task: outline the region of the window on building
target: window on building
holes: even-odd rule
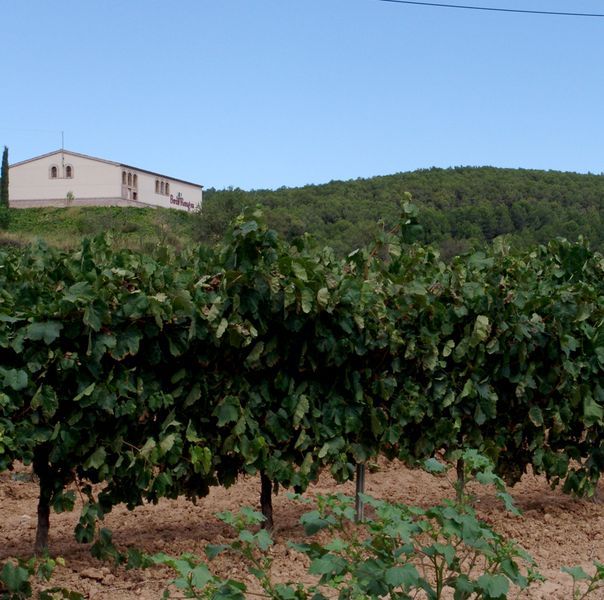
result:
[[[155,193],[159,193],[160,189],[160,185],[159,180],[156,180],[155,183]]]
[[[57,166],[52,165],[50,169],[50,178],[52,178],[54,179],[58,177],[58,170]]]
[[[169,184],[170,183],[166,182],[165,187],[165,194],[168,195],[169,195]]]
[[[138,183],[138,178],[136,174],[134,174],[133,177],[133,186],[136,187],[137,187]]]
[[[67,165],[65,170],[65,174],[66,178],[72,178],[73,176],[73,169],[71,165]]]
[[[165,195],[165,183],[162,181],[160,184],[160,188],[162,196],[164,193]]]
[[[131,186],[132,184],[132,174],[130,173],[128,173],[128,185]]]
[[[123,171],[122,174],[122,184],[125,185],[127,184],[127,175],[126,171]]]

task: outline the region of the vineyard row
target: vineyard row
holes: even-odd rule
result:
[[[230,485],[242,473],[261,473],[263,506],[269,512],[271,492],[278,485],[303,490],[326,468],[340,481],[353,477],[355,465],[383,455],[413,464],[439,452],[454,461],[464,449],[474,448],[493,459],[497,473],[513,484],[529,466],[572,493],[591,494],[604,466],[604,258],[584,245],[557,241],[518,255],[501,244],[445,264],[431,248],[408,242],[414,226],[412,210],[406,206],[398,233],[384,232],[371,248],[357,251],[344,260],[302,238],[291,245],[282,241],[253,214],[237,218],[222,244],[213,249],[195,248],[176,254],[162,247],[152,256],[113,248],[108,238],[85,240],[77,251],[62,251],[42,245],[0,251],[0,472],[19,460],[32,465],[40,484],[36,549],[47,546],[50,509],[72,509],[75,495],[67,487],[75,480],[87,501],[75,533],[80,541],[92,540],[96,520],[120,502],[131,507],[163,497],[202,497],[215,485]]]

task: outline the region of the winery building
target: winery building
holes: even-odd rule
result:
[[[201,207],[203,186],[128,165],[61,149],[56,151],[10,165],[9,170],[9,201],[12,208],[81,206],[125,206],[173,208],[190,211]]]

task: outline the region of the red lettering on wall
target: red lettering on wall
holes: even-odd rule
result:
[[[195,209],[195,204],[191,202],[185,201],[180,191],[176,196],[170,193],[170,204],[172,204],[185,207],[189,210]]]

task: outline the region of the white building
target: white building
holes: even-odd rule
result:
[[[183,210],[194,210],[201,206],[203,186],[138,168],[65,150],[59,150],[9,165],[9,201],[12,208],[83,206],[127,206],[177,208]]]

